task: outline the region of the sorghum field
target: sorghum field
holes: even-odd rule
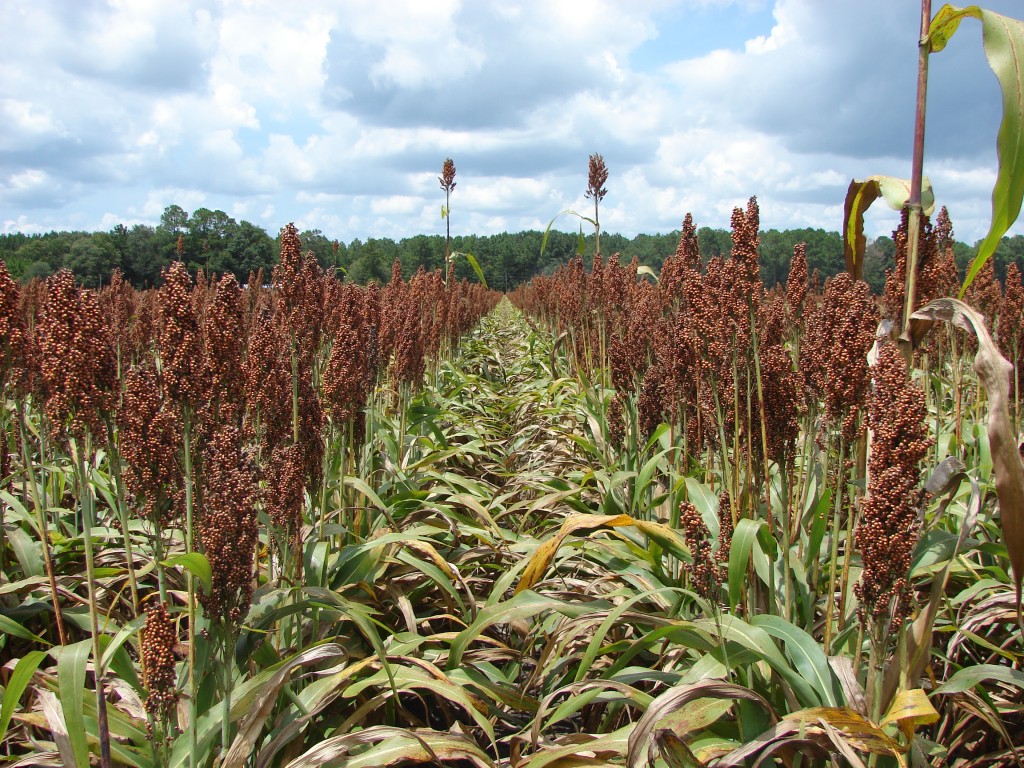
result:
[[[6,766],[382,766],[423,764],[514,768],[586,768],[590,766],[1021,766],[1024,726],[1020,583],[1024,544],[1017,368],[1024,345],[1024,286],[1012,264],[1004,291],[988,266],[960,305],[946,300],[960,288],[946,211],[924,226],[914,319],[905,323],[906,219],[894,234],[897,258],[882,297],[843,273],[820,286],[798,245],[785,290],[765,291],[758,270],[759,209],[753,199],[732,215],[732,255],[703,263],[691,217],[659,276],[597,253],[503,295],[436,273],[361,288],[322,272],[288,226],[278,268],[241,286],[233,278],[193,277],[177,262],[154,291],[138,292],[119,279],[97,291],[77,288],[68,272],[19,286],[0,264],[2,531],[0,542],[0,763]]]

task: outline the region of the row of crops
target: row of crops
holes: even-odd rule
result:
[[[974,371],[975,361],[1020,358],[1024,288],[1012,267],[1005,290],[984,271],[966,296],[999,342],[934,320],[976,318],[941,308],[905,324],[905,224],[895,234],[897,261],[882,298],[842,274],[820,286],[798,246],[786,288],[768,292],[757,275],[757,201],[733,212],[733,253],[702,263],[692,219],[659,275],[597,255],[587,271],[579,258],[507,296],[433,273],[362,288],[322,272],[288,226],[273,275],[196,280],[175,263],[157,290],[139,292],[118,280],[96,292],[79,288],[66,272],[19,287],[0,266],[3,537],[0,541],[0,758],[6,765],[279,766],[444,764],[502,766],[825,764],[873,765],[1014,765],[1021,724],[1020,540],[1007,510],[1005,447],[989,436],[1017,435],[1017,380],[996,387]],[[915,307],[957,292],[951,224],[944,212],[925,231]],[[913,330],[901,347],[892,340],[905,325]],[[996,405],[1006,416],[993,433]]]

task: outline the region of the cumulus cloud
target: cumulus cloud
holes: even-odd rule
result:
[[[701,226],[727,227],[731,209],[757,194],[765,228],[817,226],[838,230],[847,182],[872,174],[909,175],[918,27],[914,4],[881,0],[647,0],[626,4],[603,0],[509,0],[503,3],[309,0],[295,14],[268,0],[244,2],[130,0],[8,0],[0,33],[0,216],[4,231],[109,227],[115,221],[155,223],[165,205],[218,207],[275,231],[287,220],[343,240],[443,231],[437,176],[445,156],[457,160],[459,185],[452,202],[458,231],[479,233],[543,226],[565,207],[583,208],[588,154],[601,151],[611,171],[601,223],[623,233],[670,231],[691,211]],[[987,229],[1000,101],[998,86],[984,59],[977,23],[967,19],[947,50],[932,58],[926,164],[941,203],[949,204],[960,238],[978,240]],[[871,217],[872,235],[890,231],[896,218],[882,210]],[[1017,0],[990,0],[985,7],[1019,17]]]

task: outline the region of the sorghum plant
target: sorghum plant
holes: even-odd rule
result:
[[[205,451],[203,482],[201,488],[202,511],[198,531],[199,544],[210,565],[211,573],[210,591],[199,596],[204,608],[221,642],[221,668],[223,675],[222,749],[226,751],[230,745],[230,714],[232,688],[234,684],[234,648],[238,627],[251,601],[254,576],[254,555],[258,537],[256,472],[252,462],[243,454],[241,433],[237,426],[223,423],[213,434]]]
[[[595,251],[600,254],[600,238],[599,205],[607,193],[605,186],[609,173],[601,154],[594,153],[589,156],[588,183],[585,195],[586,199],[593,199],[594,203]]]
[[[50,424],[51,437],[68,447],[75,467],[75,480],[85,548],[87,589],[92,638],[101,764],[106,768],[111,764],[110,741],[107,719],[106,699],[99,626],[93,533],[95,522],[95,494],[87,469],[93,461],[93,445],[105,443],[106,433],[104,422],[113,406],[116,370],[109,338],[95,294],[76,287],[71,271],[61,270],[47,282],[47,296],[39,332],[41,373],[45,395],[44,409]]]
[[[909,380],[906,362],[896,346],[888,342],[880,345],[877,362],[872,368],[873,390],[871,395],[869,420],[872,437],[867,491],[856,533],[856,543],[862,559],[863,573],[854,590],[860,602],[860,616],[871,641],[872,663],[869,672],[869,695],[874,694],[877,705],[877,676],[880,659],[886,657],[900,628],[910,611],[909,574],[910,560],[919,536],[918,510],[924,494],[920,487],[920,466],[931,444],[926,424],[927,411],[923,391]]]
[[[450,207],[450,196],[457,184],[455,180],[456,168],[452,158],[446,158],[443,163],[442,174],[438,178],[441,190],[445,193],[445,204],[441,214],[446,222],[445,267],[445,277],[449,273],[451,265]]]

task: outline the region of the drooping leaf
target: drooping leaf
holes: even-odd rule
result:
[[[689,558],[689,552],[682,538],[673,530],[664,524],[638,520],[626,514],[610,515],[596,515],[584,513],[575,513],[566,518],[557,534],[540,545],[531,557],[516,588],[517,593],[531,588],[542,579],[558,550],[568,537],[582,531],[588,531],[606,527],[635,526],[645,534],[678,557]]]
[[[473,269],[478,279],[485,289],[488,287],[487,283],[481,268],[477,260],[471,252],[453,252],[450,257],[454,258],[460,256],[464,257]]]
[[[704,699],[727,701],[730,707],[735,700],[749,700],[761,705],[773,723],[778,718],[768,701],[749,688],[719,680],[705,680],[697,683],[674,687],[661,694],[652,702],[638,722],[629,737],[626,763],[628,768],[639,768],[643,763],[657,726],[676,713],[686,713],[681,717],[676,717],[672,723],[674,732],[685,734],[707,727],[725,712],[720,707],[692,709],[688,707],[693,703]]]
[[[959,295],[963,296],[976,275],[996,250],[1003,236],[1018,217],[1024,197],[1024,83],[1024,22],[971,5],[961,9],[946,3],[931,21],[928,36],[930,50],[933,54],[942,51],[965,17],[972,17],[981,20],[985,55],[1000,84],[1002,95],[1003,113],[996,144],[998,169],[996,182],[992,195],[992,219],[988,233],[978,247],[978,252],[970,265]]]
[[[567,209],[562,211],[554,217],[550,221],[545,229],[541,242],[540,255],[543,256],[551,229],[558,218],[563,215],[570,215],[575,216],[582,221],[588,222],[593,225],[595,224],[594,220],[588,217],[582,215],[571,209]],[[582,226],[580,236],[582,239]]]
[[[881,725],[897,724],[909,741],[918,726],[931,724],[939,720],[939,714],[931,704],[925,692],[921,688],[899,690],[888,710],[881,720]]]
[[[891,209],[899,211],[907,204],[910,196],[910,181],[888,176],[876,175],[864,180],[852,180],[848,188],[844,206],[844,226],[843,230],[844,254],[847,272],[856,280],[863,279],[863,265],[866,246],[866,239],[864,235],[864,215],[873,202],[880,197],[884,198]],[[922,210],[929,215],[934,209],[934,195],[930,181],[925,177],[922,183]]]
[[[839,680],[834,674],[820,645],[805,631],[780,616],[769,614],[762,614],[751,617],[751,624],[764,630],[769,634],[785,643],[786,650],[796,669],[815,689],[823,703],[828,706],[837,707],[844,704],[842,690]]]
[[[537,615],[546,610],[554,610],[566,615],[577,616],[592,609],[584,604],[574,604],[543,596],[531,590],[518,592],[509,600],[483,608],[470,626],[460,632],[452,642],[449,653],[447,669],[451,670],[458,667],[467,648],[486,628],[497,623],[506,623]]]
[[[5,634],[17,637],[46,645],[50,645],[45,639],[33,633],[16,621],[6,616],[0,614],[0,630]]]
[[[905,332],[905,340],[915,347],[936,321],[949,322],[974,334],[978,340],[978,351],[973,365],[979,381],[987,395],[988,420],[987,429],[993,472],[999,504],[1003,536],[1011,566],[1016,595],[1019,624],[1021,615],[1021,591],[1024,574],[1024,469],[1009,412],[1009,380],[1013,366],[1001,354],[993,342],[981,315],[965,303],[956,299],[945,298],[934,300],[914,313]]]
[[[290,658],[274,671],[273,675],[264,683],[242,722],[235,738],[222,763],[223,768],[240,768],[248,762],[256,742],[276,703],[282,687],[286,684],[293,670],[297,667],[345,655],[343,649],[338,644],[325,644],[308,648]]]
[[[46,721],[58,750],[64,768],[83,765],[78,760],[69,736],[60,699],[56,694],[48,690],[40,690],[38,698]],[[87,761],[84,766],[89,766]]]
[[[335,736],[322,740],[302,755],[287,764],[286,768],[316,768],[327,765],[345,766],[345,768],[382,768],[398,764],[422,765],[442,765],[467,763],[477,768],[493,768],[494,763],[472,740],[459,734],[438,732],[427,729],[403,729],[387,726],[375,726],[361,731]],[[361,750],[367,744],[372,746]]]

